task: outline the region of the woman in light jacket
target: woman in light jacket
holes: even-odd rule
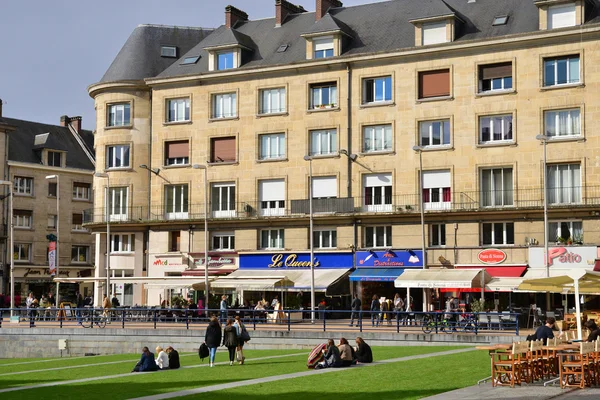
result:
[[[238,340],[237,329],[233,325],[233,319],[229,318],[224,329],[223,340],[223,345],[228,348],[229,356],[230,366],[232,366],[235,359],[236,350],[238,345]]]
[[[338,347],[340,354],[341,363],[343,367],[347,367],[353,364],[353,350],[346,339],[342,337],[338,346]]]
[[[222,335],[221,327],[217,318],[213,316],[210,320],[205,334],[205,342],[210,351],[209,356],[210,367],[214,366],[215,357],[217,349],[221,343]]]
[[[167,354],[163,349],[161,346],[156,346],[156,351],[157,357],[155,361],[160,370],[169,369],[169,358]]]

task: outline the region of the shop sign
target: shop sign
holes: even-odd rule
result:
[[[479,261],[485,264],[499,264],[505,261],[507,257],[506,253],[504,251],[497,249],[486,249],[478,252],[478,257]]]
[[[25,278],[42,277],[52,277],[54,274],[51,273],[50,269],[45,269],[25,268],[21,277]],[[76,271],[70,270],[60,269],[58,274],[60,277],[64,277],[68,278]],[[79,277],[83,271],[77,271],[77,277]],[[15,269],[15,272],[19,270]],[[21,275],[18,272],[17,275]]]
[[[209,255],[209,261],[208,266],[211,268],[216,268],[225,266],[229,266],[234,267],[236,263],[236,258],[229,256],[213,256]],[[194,258],[194,262],[197,268],[198,267],[204,266],[204,256],[200,257]]]
[[[548,261],[548,266],[558,268],[593,268],[597,254],[597,247],[593,246],[558,246],[547,249],[549,254]],[[531,268],[545,268],[544,248],[541,247],[529,248],[529,264]]]
[[[421,250],[390,250],[386,251],[360,251],[356,253],[357,267],[385,267],[383,268],[398,267],[406,268],[415,267],[423,267],[423,259]]]
[[[273,254],[240,254],[240,269],[307,269],[311,268],[310,253],[277,253]],[[352,268],[353,264],[353,260],[352,253],[316,253],[314,256],[314,268]]]

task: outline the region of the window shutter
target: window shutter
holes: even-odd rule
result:
[[[75,225],[82,225],[82,214],[72,214],[72,224]]]
[[[576,4],[569,4],[565,5],[552,6],[548,8],[548,29],[552,29],[572,26],[576,25]]]
[[[446,96],[450,96],[450,78],[448,68],[443,70],[427,71],[419,72],[419,98],[426,98]]]
[[[275,180],[264,180],[259,182],[259,191],[260,201],[274,201],[285,200],[285,181],[281,179]]]
[[[367,175],[365,178],[365,187],[369,187],[392,186],[392,178],[391,174],[370,174],[372,175]]]
[[[447,24],[444,20],[443,22],[431,23],[422,25],[422,44],[425,45],[441,43],[447,42],[447,38],[446,27]]]
[[[74,182],[73,185],[76,188],[85,188],[87,189],[91,187],[91,184],[88,183]]]
[[[236,161],[236,142],[235,137],[229,137],[225,138],[216,138],[212,139],[212,162],[232,162]]]
[[[314,51],[319,51],[323,50],[332,49],[333,47],[333,38],[332,36],[328,36],[323,38],[313,39],[314,49]]]
[[[312,182],[312,198],[333,198],[337,197],[337,178],[334,176],[330,177],[313,177]]]
[[[443,188],[451,186],[451,180],[450,171],[444,170],[446,171],[423,171],[423,186],[425,189],[434,188]]]
[[[166,153],[166,158],[174,158],[189,157],[189,141],[185,140],[186,141],[181,141],[167,142],[165,151]]]
[[[505,77],[512,76],[512,63],[508,62],[509,63],[502,63],[498,64],[486,65],[481,67],[481,79],[488,79],[501,78]]]

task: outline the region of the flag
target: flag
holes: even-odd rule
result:
[[[56,242],[54,241],[49,243],[48,251],[49,267],[50,275],[55,277],[56,273]]]

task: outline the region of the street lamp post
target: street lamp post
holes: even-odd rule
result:
[[[312,164],[313,156],[304,156],[304,160],[309,162],[309,233],[310,253],[311,289],[311,323],[315,323],[315,293],[314,270],[314,241],[313,210],[313,187]]]
[[[107,286],[106,291],[107,299],[111,299],[110,274],[110,216],[109,199],[110,181],[109,174],[105,172],[103,173],[97,172],[93,175],[98,178],[107,178],[107,184],[105,194],[105,207],[106,229],[106,276],[107,274],[106,283]]]
[[[205,310],[209,310],[209,281],[208,277],[209,269],[209,247],[208,224],[208,192],[209,188],[208,186],[207,169],[207,165],[195,164],[191,167],[194,169],[200,169],[204,170],[204,237],[205,257],[204,261],[205,273],[205,305],[204,303]]]
[[[548,195],[547,190],[547,148],[548,136],[541,134],[536,136],[536,140],[541,141],[543,146],[543,192],[544,226],[544,259],[546,274],[547,279],[550,275],[549,271],[548,242],[548,220],[547,199]],[[547,309],[550,309],[550,293],[546,291],[546,303]]]
[[[422,243],[422,257],[423,269],[427,268],[426,244],[424,214],[423,189],[423,167],[422,158],[423,146],[413,146],[413,151],[418,152],[419,156],[419,194],[421,229]],[[410,297],[408,292],[411,289],[407,289],[407,301],[410,305]],[[426,297],[423,300],[424,306],[427,302]],[[424,290],[424,295],[426,291]],[[426,308],[425,306],[423,312]]]
[[[56,250],[55,263],[56,277],[59,278],[59,253],[60,233],[59,229],[60,213],[59,204],[60,206],[60,190],[59,175],[50,175],[45,177],[47,180],[51,180],[56,179],[56,216]],[[55,301],[56,307],[59,307],[60,302],[59,287],[60,282],[56,280],[56,290]]]
[[[10,246],[7,250],[7,254],[8,256],[7,261],[11,260],[10,261],[10,306],[11,310],[10,313],[11,317],[14,316],[14,310],[15,306],[14,301],[15,297],[14,290],[15,287],[14,282],[14,235],[13,212],[14,203],[13,200],[13,186],[12,182],[3,180],[0,183],[0,185],[8,186],[9,192],[9,209],[8,222],[10,225]]]

